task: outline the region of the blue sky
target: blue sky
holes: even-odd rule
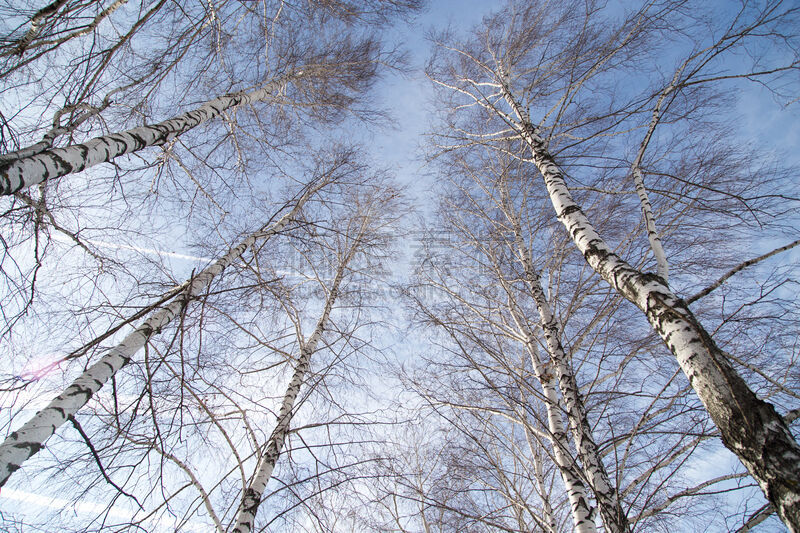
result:
[[[378,99],[390,112],[395,128],[375,132],[369,148],[376,160],[393,167],[402,183],[410,185],[415,192],[423,192],[430,183],[422,167],[419,148],[424,141],[423,134],[428,130],[433,109],[431,85],[425,75],[424,67],[431,50],[431,44],[426,38],[427,31],[434,27],[440,29],[449,25],[457,31],[463,31],[480,22],[483,16],[501,3],[476,0],[445,0],[433,2],[412,21],[397,24],[390,35],[390,41],[408,50],[411,70],[409,74],[389,73],[377,88]]]
[[[375,161],[390,168],[408,188],[418,207],[424,212],[431,204],[429,192],[436,179],[425,167],[419,147],[425,142],[423,135],[429,128],[432,110],[431,87],[422,70],[430,52],[430,44],[425,38],[426,31],[433,26],[440,28],[449,24],[457,31],[463,31],[480,21],[484,14],[503,3],[475,0],[432,1],[426,10],[412,21],[397,25],[389,32],[390,40],[410,51],[410,70],[407,74],[389,73],[377,88],[377,99],[389,111],[394,127],[375,130],[364,139]],[[742,95],[736,110],[742,115],[741,143],[754,144],[784,159],[800,163],[797,147],[800,143],[800,103],[796,103],[786,109],[772,99],[771,95],[755,84],[750,84]],[[179,279],[182,271],[190,272],[193,266],[204,262],[177,257],[171,262],[172,270]],[[425,345],[405,343],[405,355],[413,356],[413,351]],[[800,180],[795,179],[795,183],[800,185]]]

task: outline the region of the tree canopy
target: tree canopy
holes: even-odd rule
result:
[[[438,531],[579,532],[800,530],[800,364],[798,162],[793,152],[800,101],[800,7],[783,0],[623,2],[511,0],[487,4],[412,0],[29,0],[0,2],[0,462],[0,519],[7,531]]]

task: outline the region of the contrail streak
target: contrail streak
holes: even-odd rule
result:
[[[154,249],[96,240],[84,239],[80,239],[85,243],[91,244],[102,248],[123,249],[140,252],[145,254],[163,257],[169,257],[179,259],[206,262],[212,262],[213,259],[206,257],[196,256]],[[74,243],[74,241],[68,237],[58,233],[54,233],[51,237],[55,240],[66,243]]]

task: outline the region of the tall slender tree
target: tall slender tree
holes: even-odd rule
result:
[[[796,490],[800,449],[784,420],[772,405],[758,398],[732,366],[731,359],[667,283],[665,256],[653,225],[653,209],[642,183],[642,155],[653,149],[653,130],[659,124],[672,119],[691,131],[693,117],[708,105],[696,89],[723,80],[749,77],[769,80],[796,69],[796,60],[765,56],[754,66],[721,75],[713,70],[730,51],[759,46],[759,41],[778,34],[793,39],[789,25],[797,14],[793,6],[777,2],[745,7],[732,15],[728,26],[710,40],[704,27],[691,28],[700,44],[688,53],[662,90],[637,92],[631,83],[623,94],[603,93],[630,67],[644,77],[639,60],[643,46],[652,46],[655,36],[674,35],[680,30],[671,20],[682,8],[676,5],[647,6],[614,25],[604,21],[599,5],[586,10],[540,4],[512,5],[486,21],[473,42],[457,43],[443,38],[440,42],[441,60],[435,61],[429,73],[443,90],[450,91],[458,109],[492,118],[500,129],[486,131],[483,126],[465,130],[465,120],[455,116],[455,131],[466,131],[460,145],[468,146],[510,136],[527,146],[530,161],[540,172],[557,217],[589,265],[620,294],[638,307],[675,357],[721,433],[723,443],[738,456],[789,528],[800,529],[800,509]],[[608,160],[613,157],[599,136],[622,135],[641,112],[651,116],[632,166],[635,185],[660,274],[652,274],[623,259],[593,225],[567,184],[567,168],[577,169],[581,163],[567,159],[579,146],[584,159]],[[664,99],[677,102],[676,92],[687,102],[665,118]],[[587,93],[610,95],[593,107]],[[676,232],[690,216],[688,212],[675,220]],[[680,153],[681,145],[666,144],[667,153]],[[671,177],[683,171],[666,168],[663,172]],[[711,184],[698,181],[695,186],[707,191]],[[562,138],[573,145],[558,147]],[[646,102],[656,101],[651,111]],[[575,170],[582,178],[588,173]]]
[[[123,367],[146,345],[151,336],[158,333],[174,319],[184,313],[187,305],[207,291],[213,279],[232,263],[241,258],[245,251],[262,240],[266,240],[279,234],[298,216],[303,206],[313,194],[335,179],[337,168],[332,168],[327,174],[311,184],[293,201],[287,204],[290,208],[287,212],[281,213],[277,220],[269,222],[248,236],[219,259],[185,282],[185,288],[170,295],[172,302],[156,311],[145,321],[76,379],[66,390],[53,400],[20,428],[9,435],[0,447],[0,486],[6,482],[9,476],[21,466],[24,461],[39,451],[50,436],[82,407]]]
[[[331,312],[341,289],[341,285],[351,267],[350,265],[371,239],[368,233],[374,233],[381,211],[391,210],[393,195],[390,191],[378,190],[384,198],[367,198],[357,202],[358,214],[350,220],[344,222],[342,229],[344,248],[338,251],[334,276],[329,286],[325,288],[326,295],[323,308],[312,333],[306,340],[299,340],[300,353],[294,365],[294,370],[283,397],[275,426],[270,435],[260,456],[258,466],[250,484],[244,491],[233,531],[240,533],[252,531],[257,511],[265,490],[282,450],[287,437],[295,410],[295,404],[303,384],[310,369],[311,357],[318,348],[324,331],[328,328]]]

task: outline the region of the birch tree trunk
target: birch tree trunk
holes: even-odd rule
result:
[[[669,265],[655,222],[655,218],[646,188],[644,184],[644,179],[641,167],[645,153],[657,126],[661,121],[665,108],[665,102],[667,98],[675,89],[686,64],[685,62],[681,67],[677,69],[669,85],[661,92],[652,112],[650,123],[631,167],[636,193],[639,198],[642,214],[651,248],[657,261],[657,272],[667,285],[669,281]]]
[[[527,425],[525,426],[526,435],[533,458],[535,476],[537,489],[542,503],[543,522],[542,527],[545,528],[545,533],[556,533],[558,529],[546,485],[540,453],[533,445],[530,430]]]
[[[597,501],[598,507],[607,531],[612,532],[625,532],[629,530],[627,518],[621,506],[616,488],[610,481],[596,445],[571,364],[562,344],[560,327],[552,311],[547,298],[542,288],[540,274],[534,267],[528,248],[524,242],[519,216],[513,211],[505,184],[501,182],[502,210],[513,229],[517,257],[523,268],[526,284],[536,304],[542,330],[550,359],[555,369],[559,387],[567,410],[569,425],[583,470]],[[532,339],[532,334],[522,327],[525,335]],[[518,327],[523,325],[518,320]]]
[[[302,75],[302,70],[287,76],[272,80],[259,89],[249,92],[241,92],[223,96],[207,102],[197,108],[157,124],[140,126],[121,132],[94,138],[84,143],[49,150],[10,161],[0,161],[0,195],[8,195],[46,180],[81,171],[89,167],[112,160],[120,155],[136,152],[147,147],[162,145],[199,125],[220,115],[224,111],[233,107],[263,100],[277,93],[289,80]]]
[[[36,155],[46,150],[51,149],[55,140],[62,135],[74,131],[77,127],[88,119],[98,114],[110,104],[110,98],[107,96],[99,107],[93,107],[88,105],[70,106],[66,106],[54,114],[53,127],[43,136],[42,140],[34,144],[18,150],[4,154],[0,154],[0,165]],[[82,114],[68,121],[67,125],[61,125],[61,117],[66,114],[70,114],[79,109],[83,110]]]
[[[339,287],[344,277],[347,266],[357,250],[369,217],[365,217],[361,227],[361,231],[343,259],[338,266],[337,271],[327,296],[323,311],[312,334],[301,346],[300,354],[292,377],[287,387],[279,412],[275,426],[267,442],[265,453],[261,459],[252,482],[244,491],[233,533],[247,533],[253,530],[253,525],[265,488],[271,477],[289,431],[294,412],[294,405],[310,365],[310,360],[322,336],[338,294]]]
[[[585,487],[581,479],[576,473],[579,467],[569,453],[569,439],[562,418],[556,380],[555,376],[549,372],[539,358],[536,342],[532,336],[527,335],[524,343],[529,355],[537,379],[541,384],[547,416],[548,429],[553,448],[555,462],[558,468],[565,486],[567,493],[574,525],[574,532],[579,533],[589,533],[597,531],[593,519],[594,509],[586,495]],[[518,328],[523,329],[521,320],[513,303],[509,306]]]
[[[309,368],[311,355],[315,352],[337,294],[338,285],[342,278],[336,278],[322,316],[318,322],[312,335],[304,342],[292,377],[287,387],[277,419],[276,425],[269,438],[264,455],[260,462],[255,477],[244,493],[237,518],[236,525],[232,531],[236,533],[243,533],[252,531],[253,523],[265,489],[279,457],[289,430],[293,414],[294,403],[299,393],[306,374]]]
[[[534,163],[542,175],[556,215],[590,266],[621,294],[639,308],[676,358],[689,381],[720,431],[724,445],[738,456],[792,532],[800,532],[800,449],[789,429],[772,404],[760,400],[749,388],[685,303],[672,292],[660,277],[637,270],[615,254],[594,228],[572,197],[561,170],[549,152],[545,141],[511,93],[507,84],[501,82],[503,95],[517,117],[514,127],[531,151]]]
[[[0,54],[0,56],[9,55],[12,53],[21,56],[30,48],[32,44],[40,35],[42,27],[47,20],[55,15],[60,7],[66,3],[66,0],[58,0],[38,11],[31,20],[30,27],[26,33],[16,44],[11,51]],[[62,31],[57,39],[53,39],[57,44],[61,44],[71,39],[85,35],[91,32],[106,18],[112,14],[121,6],[129,0],[115,0],[113,3],[96,15],[92,21],[64,35]],[[64,14],[59,14],[60,18]],[[48,37],[43,36],[45,40]]]
[[[66,389],[20,428],[10,434],[0,446],[0,487],[4,485],[11,474],[20,468],[23,462],[35,454],[43,447],[46,440],[66,421],[88,402],[91,398],[110,378],[131,361],[132,357],[143,347],[153,335],[158,333],[186,308],[189,301],[203,294],[213,279],[238,258],[259,239],[266,239],[280,232],[298,213],[309,198],[328,182],[325,178],[308,188],[295,203],[294,207],[276,222],[265,226],[250,235],[242,242],[190,280],[187,287],[173,302],[157,311],[98,361],[84,372]]]

